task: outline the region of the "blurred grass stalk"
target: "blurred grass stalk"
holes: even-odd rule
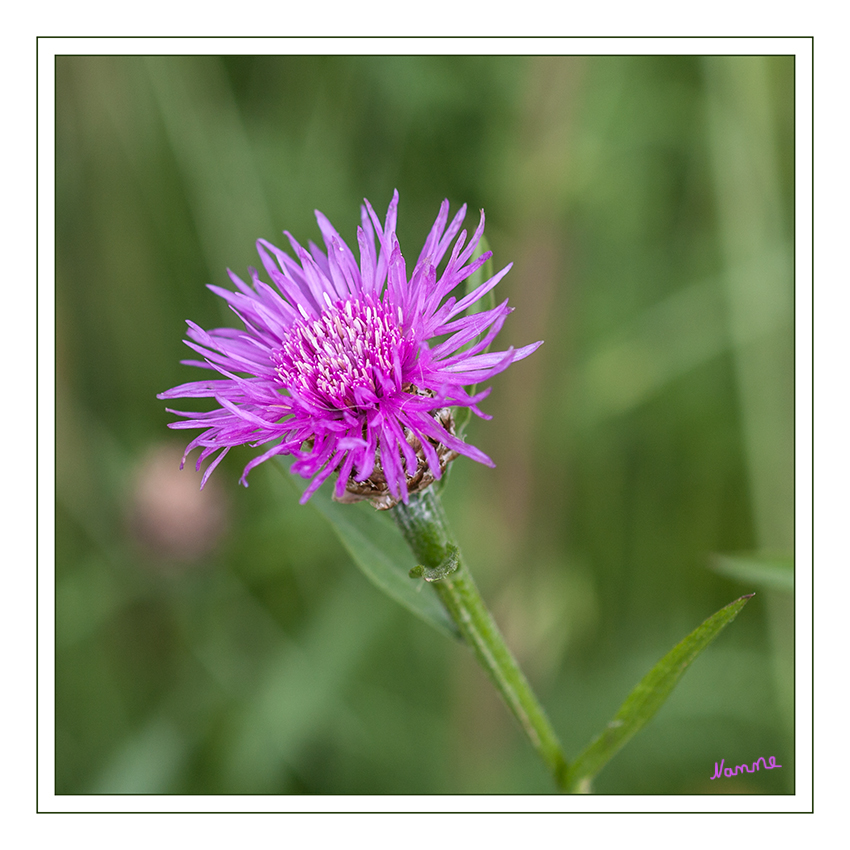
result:
[[[784,237],[776,135],[775,99],[770,89],[771,57],[711,57],[704,58],[710,155],[716,199],[719,235],[726,268],[724,282],[730,339],[733,352],[756,541],[761,552],[792,553],[794,544],[793,407],[793,306],[792,247]],[[793,596],[782,591],[766,590],[766,597],[780,710],[790,732],[793,728]]]
[[[252,245],[258,234],[275,232],[259,169],[253,156],[250,138],[220,57],[144,57],[144,66],[163,124],[169,146],[182,175],[198,236],[212,281],[219,281],[233,258],[226,255],[234,228],[241,234],[245,244]]]

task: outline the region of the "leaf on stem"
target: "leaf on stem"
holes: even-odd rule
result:
[[[383,592],[446,635],[460,639],[460,633],[436,595],[432,591],[422,592],[422,585],[410,581],[409,572],[413,556],[395,524],[367,503],[341,504],[333,501],[328,487],[322,486],[311,498],[308,504],[322,514],[364,575]],[[308,483],[289,472],[287,460],[281,459],[281,468],[285,470],[285,476],[301,494]]]
[[[705,621],[664,656],[635,687],[604,731],[592,741],[570,766],[566,788],[575,793],[588,792],[592,780],[607,763],[655,714],[670,694],[687,668],[695,659],[737,615],[754,594],[748,594],[725,606]]]

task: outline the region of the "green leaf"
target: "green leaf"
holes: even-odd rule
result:
[[[397,527],[385,513],[377,511],[368,503],[341,504],[332,500],[329,485],[324,485],[311,497],[306,507],[311,507],[323,515],[354,561],[369,581],[409,610],[448,636],[460,639],[460,633],[438,598],[424,581],[413,581],[409,575],[410,569],[415,566],[415,559]],[[307,482],[299,476],[289,473],[287,460],[281,459],[280,467],[300,495],[306,488]]]
[[[771,555],[752,553],[731,555],[716,555],[712,557],[710,566],[717,572],[742,583],[770,589],[794,592],[794,556]]]
[[[687,668],[696,658],[738,614],[754,593],[738,599],[721,609],[705,621],[661,659],[637,685],[601,734],[595,738],[570,766],[567,783],[568,789],[573,792],[589,792],[592,780],[607,763],[655,714],[670,694]]]

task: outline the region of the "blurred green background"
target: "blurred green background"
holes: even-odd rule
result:
[[[194,470],[176,470],[188,432],[174,433],[157,393],[200,374],[179,363],[187,317],[208,328],[232,323],[226,304],[203,287],[258,263],[253,242],[262,236],[284,246],[283,228],[303,241],[320,238],[312,210],[321,209],[352,246],[364,195],[383,214],[395,187],[400,193],[399,236],[409,262],[415,259],[443,198],[469,205],[471,227],[484,207],[497,268],[515,262],[499,289],[516,308],[500,336],[502,347],[546,340],[539,352],[498,378],[484,407],[495,419],[472,422],[469,438],[497,462],[495,471],[459,459],[443,499],[468,562],[571,756],[600,730],[649,666],[715,610],[747,591],[759,594],[695,665],[651,724],[598,776],[598,793],[789,793],[793,791],[793,595],[777,581],[742,580],[712,568],[724,553],[791,555],[793,546],[793,57],[574,57],[67,57],[56,59],[57,407],[56,580],[56,793],[292,793],[337,794],[549,793],[551,781],[469,654],[386,598],[361,576],[316,510],[303,506],[276,464],[255,469],[249,490],[236,483],[252,449],[233,450],[201,494]],[[712,783],[715,761],[737,764],[773,754],[782,769]]]

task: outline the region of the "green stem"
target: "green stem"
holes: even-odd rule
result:
[[[443,576],[430,582],[481,665],[501,695],[532,745],[551,770],[560,789],[565,790],[567,766],[560,743],[543,709],[507,645],[479,592],[471,574],[464,564],[450,533],[439,498],[432,488],[410,497],[409,504],[400,503],[393,509],[392,514],[415,556],[431,575]],[[451,571],[445,574],[449,562]]]

